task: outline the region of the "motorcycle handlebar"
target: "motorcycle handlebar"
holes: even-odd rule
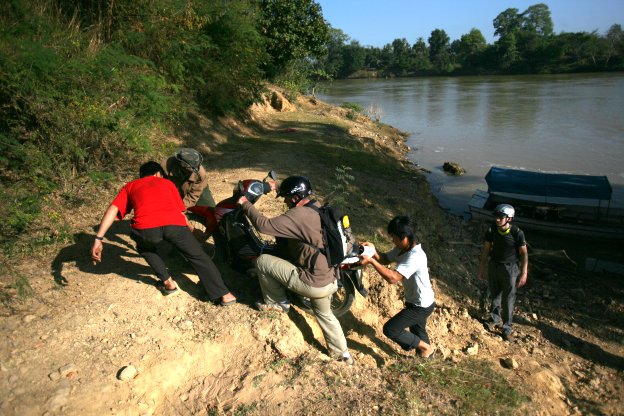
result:
[[[259,196],[265,195],[271,192],[272,188],[271,184],[266,179],[262,181],[256,180],[251,180],[251,179],[239,181],[238,185],[234,192],[234,198],[239,198],[244,195],[250,202],[254,203],[261,197]]]

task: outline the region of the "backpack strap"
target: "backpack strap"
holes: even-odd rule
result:
[[[324,247],[322,248],[315,245],[306,241],[302,241],[303,243],[315,248],[316,252],[311,259],[310,263],[310,271],[314,274],[314,266],[320,253],[327,257],[326,251]],[[313,204],[317,202],[316,200],[311,200],[303,206],[313,209],[320,217],[320,209],[315,205]],[[326,241],[325,231],[323,227],[322,220],[321,221],[321,230],[324,238]]]

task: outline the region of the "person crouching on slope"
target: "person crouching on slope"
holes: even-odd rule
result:
[[[157,162],[151,161],[141,165],[139,172],[140,178],[125,184],[104,214],[91,250],[91,255],[94,265],[102,260],[103,246],[102,242],[105,234],[116,219],[123,219],[127,213],[134,210],[131,226],[131,237],[136,243],[137,250],[152,268],[157,276],[162,282],[158,288],[165,295],[176,294],[179,290],[164,262],[156,250],[156,245],[163,240],[167,241],[177,248],[191,264],[212,301],[219,301],[224,306],[237,302],[235,296],[227,289],[217,268],[190,231],[187,220],[184,214],[185,207],[175,185],[169,180],[164,178],[164,171]]]
[[[330,356],[350,365],[355,363],[348,349],[345,336],[341,326],[331,309],[331,297],[338,290],[337,278],[338,269],[330,266],[326,257],[318,248],[323,246],[323,241],[320,215],[309,205],[321,206],[318,202],[311,199],[312,185],[306,176],[290,176],[279,185],[278,196],[284,197],[284,202],[288,208],[287,212],[277,217],[269,218],[265,216],[244,196],[237,201],[253,224],[259,232],[281,238],[285,243],[285,256],[287,260],[268,254],[263,254],[258,257],[255,266],[264,300],[256,302],[255,306],[262,311],[278,310],[286,313],[291,309],[286,294],[286,289],[311,299],[312,309],[326,340]]]
[[[416,349],[418,354],[425,358],[431,357],[434,351],[426,330],[426,323],[428,318],[434,310],[434,294],[429,277],[427,258],[415,233],[413,220],[406,216],[397,216],[388,223],[387,230],[395,247],[387,253],[378,253],[372,243],[365,241],[362,245],[371,247],[376,252],[371,256],[361,255],[360,265],[371,264],[385,281],[392,284],[402,283],[404,287],[405,299],[405,308],[386,322],[383,328],[383,334],[398,344],[404,350],[408,351]],[[395,270],[384,267],[392,262],[397,262]]]

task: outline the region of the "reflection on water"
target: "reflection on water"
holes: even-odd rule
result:
[[[412,149],[411,157],[414,162],[431,172],[428,177],[432,189],[443,207],[457,214],[465,213],[470,196],[475,188],[486,189],[484,176],[492,165],[539,171],[607,175],[614,189],[612,205],[624,206],[624,164],[621,160],[624,154],[624,74],[585,74],[571,75],[428,78],[338,81],[329,85],[318,95],[322,100],[333,103],[354,102],[365,108],[381,108],[382,121],[410,133],[408,144]],[[447,176],[441,169],[445,161],[456,161],[466,169],[467,175],[457,178]]]

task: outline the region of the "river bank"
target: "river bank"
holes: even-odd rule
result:
[[[357,363],[351,367],[329,360],[316,320],[294,307],[289,316],[257,313],[252,306],[259,294],[257,283],[219,263],[226,284],[238,295],[239,303],[226,309],[206,302],[187,263],[173,254],[168,260],[182,294],[165,298],[155,288],[156,281],[147,265],[133,250],[126,221],[116,223],[107,236],[103,264],[93,267],[88,255],[95,229],[107,204],[127,178],[119,178],[96,190],[82,190],[94,194],[72,213],[72,243],[10,266],[30,284],[31,296],[21,298],[5,274],[1,289],[5,295],[0,323],[5,339],[1,346],[0,410],[4,415],[163,414],[397,414],[617,414],[623,403],[622,289],[608,276],[593,276],[591,281],[560,259],[545,261],[550,267],[532,264],[528,286],[519,294],[517,339],[508,343],[484,330],[479,309],[480,282],[474,280],[482,229],[445,213],[437,204],[421,171],[406,158],[405,135],[396,129],[306,96],[290,102],[277,90],[275,98],[253,108],[249,120],[191,118],[168,139],[178,146],[195,147],[206,156],[204,163],[212,178],[210,185],[216,200],[226,198],[240,178],[262,178],[272,168],[283,178],[296,173],[309,175],[318,197],[347,205],[357,239],[373,241],[383,249],[391,248],[384,230],[388,220],[400,212],[416,218],[436,293],[436,309],[427,329],[439,353],[429,362],[397,349],[382,333],[383,323],[402,307],[400,288],[388,285],[371,269],[364,271],[368,298],[357,297],[351,312],[340,320]],[[281,202],[269,196],[258,201],[259,209],[273,216],[283,211]],[[138,371],[126,381],[120,380],[121,370],[131,366]],[[336,167],[349,172],[354,179],[340,178]]]

